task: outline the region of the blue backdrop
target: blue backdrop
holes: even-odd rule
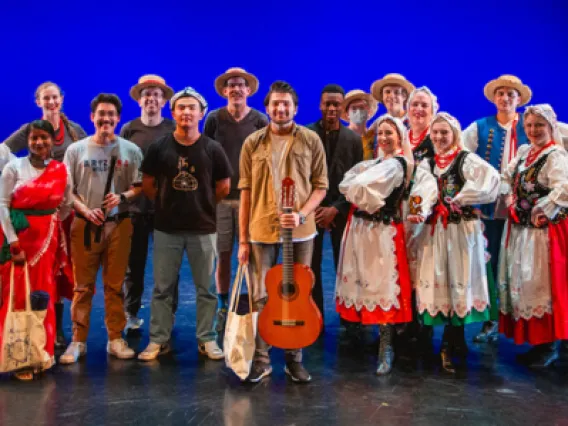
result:
[[[416,85],[428,85],[438,96],[442,109],[457,115],[464,127],[476,118],[493,113],[495,108],[483,97],[482,88],[487,81],[504,73],[516,74],[534,90],[533,102],[548,102],[554,106],[561,120],[568,121],[566,72],[568,68],[568,2],[563,0],[437,1],[385,1],[289,0],[284,2],[252,0],[244,1],[120,1],[110,2],[64,1],[5,1],[0,5],[0,32],[2,87],[0,141],[23,123],[39,117],[40,112],[34,103],[33,92],[42,81],[51,80],[61,85],[66,95],[64,109],[72,120],[77,121],[91,134],[94,129],[89,119],[89,102],[99,91],[116,92],[124,102],[123,122],[139,115],[139,107],[128,97],[128,91],[142,73],[161,74],[177,90],[189,84],[204,94],[212,108],[225,103],[214,91],[213,79],[229,67],[240,66],[258,75],[261,91],[251,99],[252,106],[263,109],[262,100],[270,83],[277,79],[287,80],[298,90],[300,98],[298,123],[308,123],[319,117],[318,104],[320,89],[327,83],[339,83],[347,89],[361,88],[367,91],[374,80],[389,72],[401,72]]]

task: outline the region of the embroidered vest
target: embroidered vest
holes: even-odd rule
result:
[[[422,160],[427,159],[434,158],[434,148],[429,133],[413,151],[414,163],[414,167],[410,183],[406,189],[404,195],[404,199],[408,199],[411,192],[413,186],[417,168]]]
[[[475,153],[489,163],[500,172],[504,152],[505,142],[507,131],[500,126],[495,116],[490,116],[476,121],[478,133],[478,147]],[[516,126],[517,142],[517,148],[522,145],[530,143],[524,131],[523,122],[523,116],[519,113],[519,119]],[[493,219],[495,207],[495,203],[480,205],[481,213]]]
[[[461,213],[451,211],[449,201],[459,194],[463,187],[466,181],[462,172],[464,160],[469,153],[468,151],[461,151],[457,156],[453,163],[448,170],[439,176],[434,174],[435,162],[433,158],[429,160],[432,173],[437,177],[439,196],[438,203],[442,202],[449,212],[448,223],[459,223],[463,220],[474,220],[478,219],[478,215],[474,211],[474,206],[464,206],[460,207]],[[432,223],[430,219],[427,223]]]
[[[512,176],[513,186],[513,192],[515,199],[514,209],[520,222],[511,221],[514,225],[518,226],[535,228],[531,221],[531,215],[533,207],[538,203],[539,199],[548,195],[552,190],[544,186],[538,181],[538,177],[548,158],[550,152],[543,155],[528,168],[520,172],[520,165],[525,162],[526,156],[520,159]],[[568,217],[568,208],[562,208],[555,218],[551,222],[555,224]],[[538,227],[541,228],[548,226],[546,224]]]
[[[401,223],[402,219],[401,210],[401,204],[405,191],[407,164],[405,158],[396,156],[394,158],[400,162],[403,170],[403,180],[401,184],[393,190],[385,200],[385,205],[375,213],[371,214],[362,210],[357,209],[353,212],[354,216],[363,218],[370,221],[383,222],[384,224],[397,223]],[[376,164],[380,163],[380,159]]]

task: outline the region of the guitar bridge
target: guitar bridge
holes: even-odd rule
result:
[[[305,324],[306,323],[302,320],[274,320],[272,324],[285,327],[304,326]]]

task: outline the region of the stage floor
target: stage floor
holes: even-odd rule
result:
[[[525,350],[503,338],[495,345],[469,344],[468,369],[452,377],[436,366],[429,368],[407,361],[398,361],[391,376],[383,378],[376,377],[376,329],[369,330],[364,341],[357,344],[345,338],[333,306],[334,275],[329,245],[326,240],[325,282],[327,301],[325,334],[317,343],[305,351],[305,364],[314,377],[312,383],[305,385],[292,384],[283,373],[283,351],[273,350],[273,374],[257,385],[243,384],[221,363],[198,356],[195,337],[195,293],[186,261],[183,267],[180,288],[180,308],[177,315],[173,340],[174,351],[152,364],[109,358],[106,353],[106,334],[103,318],[103,296],[100,284],[94,300],[87,356],[78,364],[71,366],[56,366],[41,379],[31,383],[22,383],[6,377],[0,378],[0,425],[83,425],[168,425],[238,426],[267,425],[273,426],[394,425],[464,424],[479,425],[568,425],[568,363],[543,372],[529,370],[515,363],[515,354]],[[149,302],[152,280],[150,264],[147,270],[147,285],[141,315],[146,322],[142,335],[127,338],[134,348],[142,351],[148,340]],[[467,328],[468,343],[479,327],[475,325]],[[70,336],[69,312],[66,312],[66,335]],[[435,344],[438,351],[441,330],[437,330]]]

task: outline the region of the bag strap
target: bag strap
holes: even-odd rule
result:
[[[32,311],[30,298],[31,290],[28,267],[27,261],[23,267],[24,271],[25,291],[25,302],[26,306],[25,309],[28,313]],[[13,312],[14,285],[14,271],[15,269],[14,262],[12,262],[10,272],[10,288],[9,297],[8,312]]]
[[[229,312],[236,312],[238,295],[240,294],[242,283],[243,273],[243,269],[244,265],[239,264],[238,268],[232,288],[229,307]]]
[[[249,302],[249,312],[252,313],[253,309],[252,296],[250,275],[248,265],[243,265],[245,280],[246,280],[247,290]],[[243,280],[241,278],[241,284]]]

